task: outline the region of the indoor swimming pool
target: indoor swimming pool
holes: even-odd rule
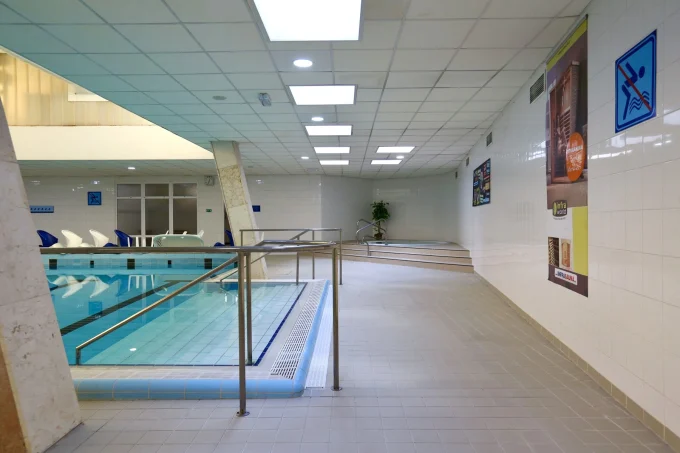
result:
[[[75,347],[165,296],[231,257],[210,255],[210,263],[204,262],[204,257],[155,257],[157,268],[152,267],[137,255],[134,264],[129,264],[130,258],[123,255],[79,256],[76,262],[73,257],[61,255],[43,256],[51,294],[69,364],[75,365]],[[237,285],[233,283],[204,282],[193,287],[83,349],[81,365],[238,365]],[[252,282],[253,361],[257,364],[261,360],[285,320],[295,305],[306,284]],[[107,269],[103,264],[115,264]],[[117,266],[122,261],[126,267]]]

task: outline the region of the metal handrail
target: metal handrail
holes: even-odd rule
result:
[[[220,283],[221,282],[228,278],[232,276],[238,271],[238,267],[237,269],[229,270],[220,275],[216,276],[218,278],[224,274],[228,274],[220,279]],[[264,258],[272,252],[269,252],[262,254],[254,260],[252,260],[250,264],[256,263],[257,262]],[[310,230],[306,230],[301,233],[290,238],[289,241],[294,241],[300,238],[304,234]],[[296,275],[296,283],[299,283],[299,266],[298,271]],[[255,245],[261,245],[266,242],[264,240]],[[243,238],[242,240],[243,234],[241,229],[241,243],[243,243]]]
[[[338,250],[339,258],[339,284],[343,285],[343,265],[342,242],[342,228],[304,228],[270,229],[265,228],[261,229],[246,229],[240,230],[241,239],[241,243],[243,243],[243,232],[288,232],[297,231],[302,232],[290,239],[292,240],[298,238],[306,233],[311,232],[312,234],[312,241],[315,241],[315,232],[338,232],[339,234]],[[296,255],[296,282],[299,282],[299,252]],[[315,253],[312,251],[312,278],[315,279]],[[254,261],[256,261],[264,257],[262,256]]]
[[[76,365],[80,365],[81,351],[86,347],[120,328],[158,306],[182,293],[240,259],[240,254],[258,252],[281,253],[300,250],[315,251],[335,248],[336,244],[332,242],[306,242],[302,243],[293,241],[262,241],[268,244],[275,244],[279,247],[268,247],[263,245],[239,247],[219,247],[221,251],[236,251],[239,255],[221,264],[157,301],[81,344],[76,347]],[[78,247],[80,248],[65,248],[53,249],[60,254],[64,253],[73,254],[109,254],[113,248]],[[164,253],[171,252],[175,253],[179,250],[194,253],[206,252],[213,249],[193,247],[189,248],[172,248],[154,247],[142,253]],[[122,252],[115,251],[113,253],[129,253],[129,250]],[[58,254],[50,252],[45,253],[41,250],[43,254]],[[292,242],[296,245],[286,245],[291,243]]]
[[[370,222],[364,219],[360,219],[356,222],[357,230],[355,236],[356,240],[360,243],[365,242],[366,237],[375,238],[371,236],[365,236],[361,239],[359,239],[359,233],[364,230],[370,227],[374,227],[381,231],[385,234],[387,233],[386,229],[378,225],[378,222]],[[365,222],[367,225],[359,227],[360,222]]]

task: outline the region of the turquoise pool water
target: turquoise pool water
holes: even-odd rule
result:
[[[82,350],[81,365],[238,365],[237,286],[232,283],[201,283]],[[125,269],[117,268],[105,269],[95,263],[92,267],[87,258],[88,270],[69,269],[63,264],[55,270],[46,269],[50,290],[69,363],[75,365],[75,347],[161,298],[205,272],[201,268],[185,269]],[[253,358],[256,362],[260,361],[306,285],[290,283],[254,283],[252,289]]]

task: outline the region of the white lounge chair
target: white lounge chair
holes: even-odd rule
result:
[[[105,247],[109,242],[109,238],[105,235],[98,231],[93,229],[88,230],[92,236],[94,243],[94,247]]]
[[[202,238],[204,234],[204,230],[202,230],[198,232],[197,236],[200,238]]]
[[[66,248],[85,247],[91,247],[91,245],[83,242],[82,238],[73,232],[69,230],[62,230],[62,233],[66,239]]]

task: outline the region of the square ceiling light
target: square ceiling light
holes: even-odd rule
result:
[[[378,147],[377,153],[400,153],[400,154],[404,153],[409,153],[416,147],[412,146],[380,146],[382,147]]]
[[[355,41],[359,40],[362,0],[253,0],[257,9],[263,24],[271,41]]]
[[[349,154],[350,152],[350,147],[314,147],[315,152],[318,154]]]
[[[317,126],[307,125],[305,127],[309,136],[352,136],[352,125],[329,125]]]
[[[355,99],[356,85],[319,85],[317,86],[289,86],[292,95],[297,105],[351,105],[355,103]]]
[[[320,164],[324,166],[345,166],[349,165],[349,160],[319,160]]]
[[[371,164],[374,165],[397,165],[401,163],[401,160],[394,159],[390,160],[386,159],[374,159],[376,160],[372,160]]]

